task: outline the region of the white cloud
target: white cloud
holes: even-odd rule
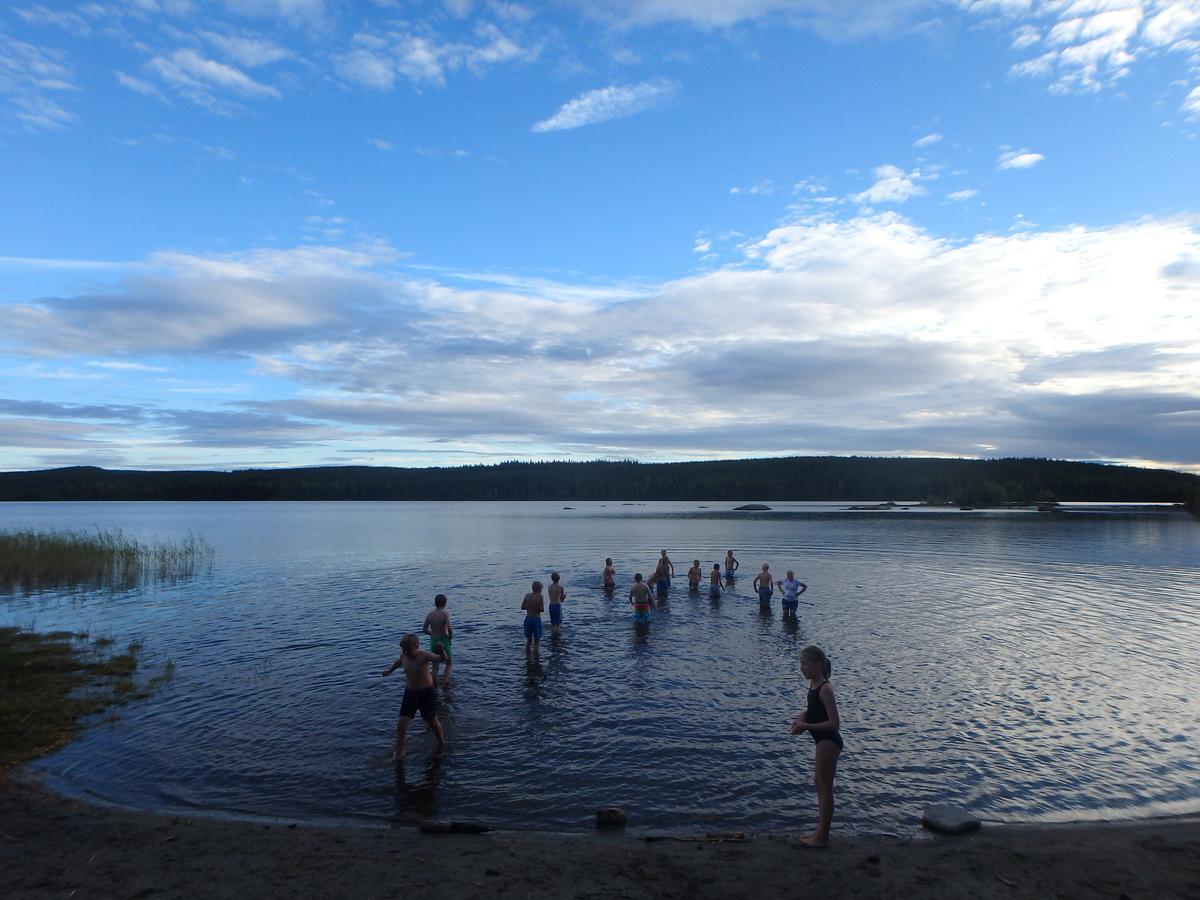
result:
[[[901,204],[914,197],[925,194],[925,189],[917,183],[921,176],[919,170],[908,173],[893,165],[881,165],[874,170],[875,182],[870,188],[851,197],[856,202],[866,204]]]
[[[535,132],[545,132],[571,129],[633,115],[660,105],[677,94],[679,87],[677,83],[663,79],[655,79],[631,85],[613,86],[588,91],[567,102],[550,118],[535,123],[531,130]]]
[[[1032,168],[1046,158],[1041,154],[1022,149],[1023,150],[1009,150],[1001,152],[998,157],[997,166],[999,170]]]
[[[1014,31],[1012,47],[1021,51],[1041,44],[1047,48],[1035,56],[1015,63],[1010,70],[1013,75],[1051,79],[1051,89],[1058,92],[1101,90],[1126,76],[1140,59],[1165,53],[1193,56],[1192,40],[1200,35],[1200,6],[1193,0],[1031,0],[1019,3],[986,3],[958,0],[959,5],[974,13],[997,14],[1021,23]]]
[[[211,45],[217,49],[227,58],[237,64],[250,68],[271,64],[295,57],[293,51],[264,38],[240,35],[229,35],[212,32],[203,32],[201,36]]]
[[[228,92],[245,98],[259,98],[266,97],[279,99],[281,95],[277,89],[254,80],[233,66],[203,57],[191,48],[180,48],[167,55],[154,57],[147,64],[147,69],[156,75],[180,94],[191,101],[218,111],[229,107],[218,92]]]
[[[946,195],[946,199],[955,202],[961,202],[972,198],[978,195],[979,191],[975,189],[965,189],[957,191],[951,192]]]
[[[0,33],[0,114],[17,122],[25,129],[35,131],[47,131],[63,129],[75,121],[76,116],[58,102],[63,93],[75,92],[74,73],[66,55],[57,50],[36,46]]]
[[[369,141],[370,144],[381,151],[390,151],[395,149],[395,143],[382,139],[375,138]]]
[[[917,23],[930,12],[929,0],[863,0],[835,3],[828,0],[610,0],[604,3],[575,0],[575,5],[596,18],[624,27],[642,26],[678,22],[704,29],[726,28],[742,22],[772,20],[812,30],[830,39],[841,40],[874,34],[893,33]]]
[[[1200,116],[1200,84],[1190,91],[1183,103],[1183,108],[1190,114],[1194,116]]]
[[[379,90],[390,90],[398,78],[404,78],[416,85],[444,86],[449,73],[464,69],[480,77],[497,65],[528,63],[540,53],[538,46],[524,46],[518,39],[491,23],[481,23],[473,31],[474,41],[446,41],[431,32],[419,32],[406,28],[357,33],[354,37],[355,48],[333,57],[335,69],[344,80]]]
[[[913,143],[913,146],[920,148],[930,146],[939,142],[944,138],[940,133],[931,133],[920,138]]]
[[[163,94],[154,84],[120,71],[116,71],[115,76],[119,84],[124,87],[137,93],[147,96],[159,98],[163,98]]]

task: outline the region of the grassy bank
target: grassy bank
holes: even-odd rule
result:
[[[96,588],[121,589],[152,581],[173,582],[211,569],[214,551],[203,539],[190,535],[178,543],[162,542],[149,544],[126,538],[121,531],[40,531],[22,529],[0,531],[0,592],[10,592],[70,588]]]
[[[145,699],[162,683],[172,678],[174,666],[169,661],[156,676],[139,681],[136,677],[141,643],[132,642],[119,651],[109,638],[90,639],[85,635],[63,632],[40,634],[9,627],[0,629],[0,770],[45,754],[70,741],[80,731],[83,719],[135,700]]]

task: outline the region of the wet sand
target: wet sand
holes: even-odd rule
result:
[[[620,835],[559,835],[514,833],[428,835],[409,827],[389,829],[326,828],[176,817],[93,806],[53,794],[25,777],[0,777],[0,892],[10,898],[89,897],[390,897],[567,897],[594,898],[784,896],[891,898],[898,896],[959,898],[1062,897],[1200,897],[1200,819],[1170,819],[1136,823],[1039,827],[987,827],[972,836],[913,840],[879,837],[842,838],[823,851],[800,848],[794,835],[755,835],[747,842],[695,840],[650,842]]]

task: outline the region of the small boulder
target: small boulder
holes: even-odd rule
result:
[[[771,507],[763,504],[751,503],[752,504],[747,504],[734,508],[735,511],[770,511]]]
[[[626,814],[622,808],[602,808],[596,811],[596,828],[613,827],[623,826],[626,822]]]
[[[981,826],[980,821],[972,816],[966,809],[955,805],[942,803],[927,806],[922,817],[922,825],[931,830],[945,834],[960,834],[978,830]]]

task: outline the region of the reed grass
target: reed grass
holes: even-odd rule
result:
[[[85,719],[132,701],[144,699],[174,676],[174,664],[169,660],[158,674],[140,683],[136,678],[141,641],[132,641],[120,652],[115,652],[111,638],[88,640],[88,635],[63,632],[43,634],[7,627],[0,629],[0,770],[50,752],[71,740],[83,726]]]
[[[192,577],[206,570],[211,572],[215,551],[205,540],[190,533],[178,543],[163,542],[145,543],[127,537],[119,530],[74,531],[19,529],[0,530],[0,591],[11,593],[70,588],[103,588],[119,590],[151,582],[174,582]]]

